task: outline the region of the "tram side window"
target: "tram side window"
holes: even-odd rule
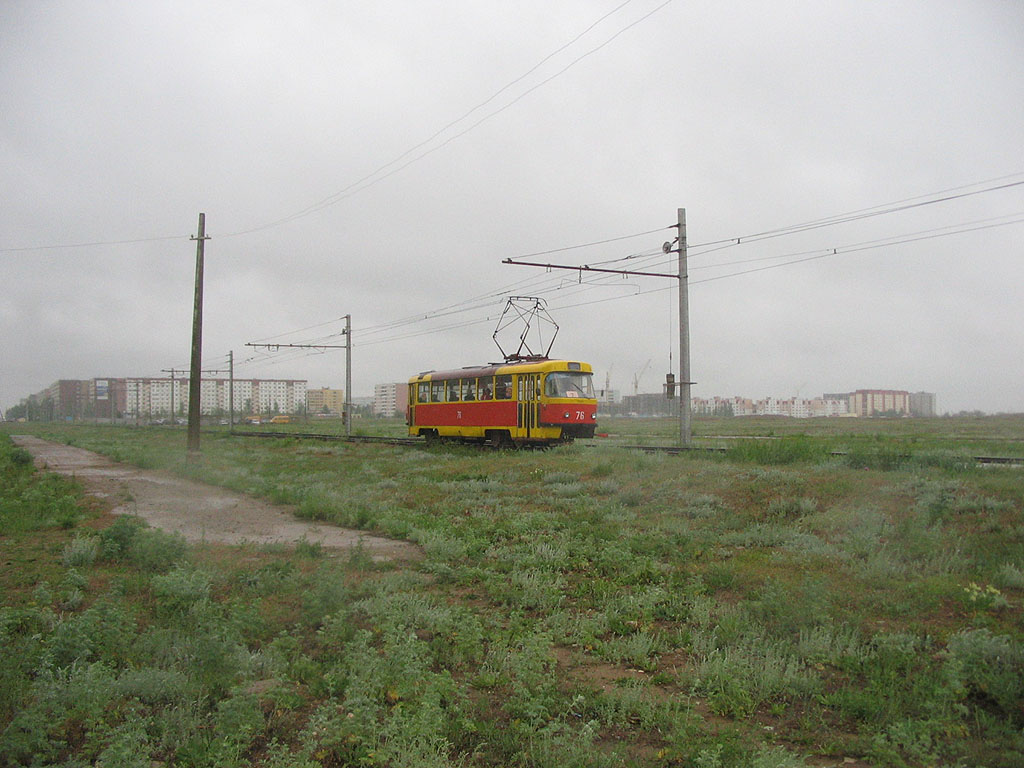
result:
[[[513,398],[512,375],[500,375],[495,377],[494,398],[500,400],[510,400]]]
[[[494,377],[489,376],[487,377],[481,377],[478,379],[479,387],[479,400],[490,400],[494,399]]]
[[[476,379],[461,379],[462,399],[465,401],[475,401],[477,398],[477,392]]]
[[[444,382],[440,381],[435,381],[430,383],[430,402],[437,403],[444,401]]]
[[[417,403],[425,403],[429,401],[429,394],[430,386],[429,382],[422,382],[418,384],[417,399]]]
[[[447,394],[447,400],[450,402],[457,402],[460,400],[459,383],[459,379],[448,381]]]

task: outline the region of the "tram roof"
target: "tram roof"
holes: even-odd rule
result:
[[[483,366],[471,366],[463,368],[440,371],[434,370],[422,372],[410,378],[410,383],[429,380],[445,380],[457,378],[468,378],[493,375],[558,371],[571,371],[585,373],[592,373],[591,364],[582,362],[557,359],[532,359],[501,363],[493,363]]]

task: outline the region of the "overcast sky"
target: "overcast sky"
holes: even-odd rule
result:
[[[238,377],[307,378],[311,388],[344,384],[344,351],[269,354],[244,345],[256,341],[342,343],[343,315],[353,316],[353,394],[427,370],[499,360],[492,335],[508,294],[541,297],[560,328],[551,355],[589,361],[599,382],[624,391],[657,391],[667,370],[678,368],[676,280],[592,275],[502,264],[502,259],[568,248],[526,260],[578,265],[612,261],[611,268],[675,270],[659,251],[684,207],[688,226],[693,396],[790,397],[875,387],[935,392],[939,410],[1024,411],[1024,5],[1019,0],[734,2],[584,0],[324,2],[5,0],[0,10],[0,409],[62,378],[156,375],[189,362],[197,216],[207,214],[203,367],[222,368],[233,349]],[[900,210],[768,239],[745,237],[853,212],[875,213]]]

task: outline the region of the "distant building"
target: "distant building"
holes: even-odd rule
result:
[[[325,387],[316,389],[307,389],[306,397],[308,414],[320,414],[327,413],[338,416],[343,415],[345,401],[343,389],[330,389]]]
[[[828,417],[847,416],[849,413],[849,402],[847,396],[838,397],[831,395],[824,395],[820,398],[814,398],[808,402],[808,416],[813,417]]]
[[[372,410],[373,415],[383,417],[391,417],[397,415],[404,415],[408,400],[408,383],[402,382],[400,383],[384,383],[375,385]]]
[[[238,379],[213,378],[200,380],[200,414],[205,415],[220,415],[229,413],[232,402],[236,413],[273,413],[294,414],[306,411],[306,381],[277,379]],[[126,395],[121,412],[128,416],[161,416],[173,413],[177,417],[188,413],[190,395],[188,378],[131,378],[123,380]]]
[[[907,391],[895,390],[857,390],[849,395],[850,411],[860,417],[868,417],[880,415],[910,415],[910,396]]]
[[[27,398],[41,418],[51,420],[86,418],[147,418],[181,416],[187,415],[189,400],[189,378],[131,377],[109,377],[84,380],[60,380],[41,392]],[[306,411],[306,380],[234,379],[233,384],[234,412],[295,413]],[[200,411],[202,415],[216,415],[228,412],[231,400],[232,381],[228,379],[202,379],[200,387]]]
[[[713,416],[722,417],[755,415],[754,403],[750,398],[716,396],[712,398],[691,398],[691,413],[696,416]]]
[[[670,400],[662,393],[627,395],[622,398],[621,407],[621,412],[627,415],[650,416],[668,416],[678,412],[677,399]]]
[[[934,393],[920,392],[910,393],[909,400],[910,412],[913,417],[932,417],[936,416],[936,397]]]

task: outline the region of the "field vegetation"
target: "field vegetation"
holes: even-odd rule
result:
[[[965,420],[817,425],[737,420],[694,423],[699,444],[720,441],[726,451],[669,456],[632,452],[623,443],[672,438],[674,424],[625,419],[607,425],[611,438],[544,451],[500,452],[457,447],[415,448],[292,440],[259,441],[217,431],[204,436],[202,461],[185,464],[183,432],[174,429],[13,425],[0,434],[0,764],[18,766],[516,766],[691,766],[695,768],[788,768],[798,766],[1019,766],[1024,748],[1024,469],[975,466],[973,454],[1020,455],[1021,422],[1004,419],[988,432]],[[292,548],[193,546],[129,517],[113,518],[71,481],[40,473],[4,433],[29,430],[145,467],[164,469],[294,506],[299,515],[416,542],[425,555],[414,563],[375,563],[360,548],[338,553],[305,541]],[[758,439],[715,438],[744,424]]]

